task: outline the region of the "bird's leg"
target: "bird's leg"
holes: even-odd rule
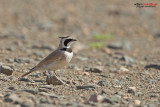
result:
[[[55,76],[57,76],[55,69],[53,72],[54,72]]]
[[[53,73],[50,69],[48,72],[49,75],[53,75]]]

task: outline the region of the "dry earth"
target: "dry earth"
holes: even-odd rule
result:
[[[0,62],[1,66],[0,83],[0,107],[38,107],[65,106],[70,107],[74,106],[79,107],[95,106],[96,107],[114,107],[118,106],[125,107],[160,107],[160,25],[160,2],[157,0],[145,0],[141,1],[135,0],[115,0],[65,0],[19,0],[15,1],[11,0],[0,0]],[[35,72],[25,78],[18,79],[21,75],[37,64],[41,60],[55,49],[58,45],[59,40],[58,36],[62,36],[65,35],[71,35],[79,41],[73,45],[74,56],[70,64],[65,68],[57,71],[57,73],[62,80],[67,84],[65,85],[48,85],[46,82],[46,76],[41,72]],[[157,7],[137,8],[134,4],[138,2],[146,3],[158,3]],[[105,45],[98,47],[97,49],[97,42]],[[106,34],[110,34],[111,37],[103,38]],[[96,39],[98,36],[100,40]]]

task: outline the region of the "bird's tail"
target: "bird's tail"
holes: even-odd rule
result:
[[[34,68],[30,69],[30,71],[22,75],[21,77],[24,77],[29,74],[37,70],[37,67],[32,67]]]

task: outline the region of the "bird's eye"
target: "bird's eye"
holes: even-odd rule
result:
[[[71,39],[67,39],[64,41],[64,45],[67,46],[69,45],[67,44],[73,40]]]

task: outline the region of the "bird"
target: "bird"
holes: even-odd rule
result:
[[[60,42],[58,48],[54,51],[51,53],[41,61],[34,67],[31,69],[30,70],[30,71],[22,75],[21,77],[24,77],[29,74],[35,71],[44,70],[53,71],[55,75],[57,75],[55,71],[59,69],[60,69],[68,64],[71,60],[73,56],[73,52],[71,48],[72,47],[70,47],[73,42],[77,41],[78,40],[74,39],[70,36],[65,36],[61,37],[58,38],[60,38]]]

